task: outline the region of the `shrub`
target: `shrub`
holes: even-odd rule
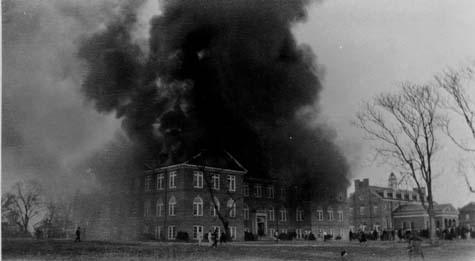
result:
[[[286,233],[280,233],[278,237],[280,240],[288,240],[289,238],[288,239],[288,234]]]
[[[189,241],[189,236],[187,232],[182,231],[178,231],[177,233],[176,240],[179,241]]]

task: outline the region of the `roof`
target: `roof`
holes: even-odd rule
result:
[[[190,165],[211,167],[214,168],[225,169],[237,171],[247,172],[247,169],[242,166],[229,152],[225,151],[213,151],[207,150],[201,152],[194,156],[189,160],[183,163]]]
[[[460,207],[460,211],[474,211],[475,209],[475,202],[471,202],[467,204],[461,208]]]
[[[425,215],[427,214],[425,209],[424,208],[421,204],[407,204],[409,205],[404,205],[400,206],[394,210],[394,216],[396,216],[401,215],[401,216],[410,214],[415,215]],[[458,213],[457,209],[450,204],[438,204],[434,203],[434,211],[436,216],[439,215],[458,215]]]

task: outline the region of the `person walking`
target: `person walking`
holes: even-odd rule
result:
[[[75,242],[81,242],[80,235],[81,237],[81,234],[80,227],[77,227],[77,229],[75,233],[76,233],[76,237]]]

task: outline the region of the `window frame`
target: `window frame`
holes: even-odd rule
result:
[[[193,216],[197,216],[199,217],[203,216],[203,207],[204,203],[201,197],[198,196],[194,198],[193,203]]]
[[[169,225],[167,231],[168,229],[168,240],[176,240],[176,234],[177,236],[176,227],[175,225]]]
[[[177,175],[176,171],[172,171],[169,173],[168,180],[169,189],[176,189],[176,179]]]
[[[228,191],[231,192],[236,192],[236,176],[234,175],[228,175],[227,177],[228,187]]]
[[[204,173],[201,171],[193,171],[193,188],[197,188],[201,189],[203,188],[204,180]]]
[[[157,173],[156,180],[156,188],[157,192],[159,190],[163,190],[164,188],[163,183],[164,179],[164,175],[163,173],[159,173],[158,175]]]

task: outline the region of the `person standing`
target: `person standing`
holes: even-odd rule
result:
[[[197,234],[198,241],[198,245],[201,246],[201,244],[203,237],[203,232],[202,231],[198,231],[198,236]]]
[[[217,228],[216,228],[212,235],[213,243],[212,247],[217,248],[218,238],[219,233]]]
[[[81,234],[80,227],[77,227],[76,232],[76,237],[75,242],[80,242],[81,240],[80,238]]]
[[[207,235],[207,239],[208,239],[209,246],[212,246],[212,241],[213,243],[212,238],[212,233],[210,229]]]

